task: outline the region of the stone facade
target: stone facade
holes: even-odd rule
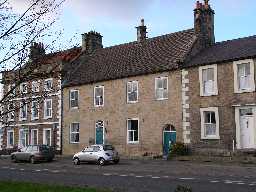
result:
[[[101,82],[94,84],[90,84],[64,88],[63,95],[63,114],[64,118],[63,129],[63,154],[72,154],[80,150],[89,145],[90,141],[95,142],[95,122],[98,120],[103,120],[105,125],[105,143],[113,144],[122,155],[136,156],[140,156],[148,154],[153,155],[160,155],[163,151],[163,129],[166,124],[170,124],[174,126],[177,131],[177,141],[183,141],[182,122],[181,95],[181,75],[180,71],[172,71],[163,73],[131,77],[127,78]],[[127,144],[127,118],[139,118],[139,143],[135,144]],[[159,101],[155,99],[155,77],[168,77],[168,99]],[[132,81],[137,79],[139,90],[138,103],[128,104],[127,102],[126,87],[128,81]],[[104,107],[94,107],[93,100],[93,91],[96,85],[104,85]],[[69,139],[70,137],[70,124],[74,122],[80,122],[80,142],[76,144],[71,144]],[[69,109],[69,92],[73,89],[79,90],[79,109]]]
[[[194,151],[198,153],[219,154],[235,151],[239,148],[238,143],[240,142],[240,138],[237,134],[239,123],[239,116],[237,116],[236,111],[241,107],[251,107],[255,108],[256,104],[256,95],[255,91],[251,92],[241,93],[234,93],[234,77],[233,62],[223,62],[218,64],[217,65],[217,80],[218,94],[211,96],[200,96],[200,92],[199,67],[187,68],[188,74],[187,76],[189,80],[188,88],[189,90],[188,97],[189,95],[189,120],[191,129],[190,133],[191,139],[191,145]],[[219,139],[201,139],[201,121],[200,108],[208,108],[210,107],[214,107],[218,108],[219,118]],[[256,124],[254,124],[254,137],[256,140]],[[254,70],[256,69],[255,65],[256,61],[254,58]],[[254,113],[254,120],[256,123],[256,118]]]

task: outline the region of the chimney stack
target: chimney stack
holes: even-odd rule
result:
[[[142,41],[146,40],[147,36],[146,37],[147,32],[147,28],[144,23],[144,19],[141,19],[141,25],[135,28],[137,28],[137,40],[138,42],[142,42]]]
[[[42,56],[45,55],[45,51],[43,43],[39,42],[40,43],[33,42],[30,47],[30,51],[29,58],[30,60],[34,60],[37,59]]]
[[[196,7],[194,10],[194,27],[196,35],[198,36],[201,41],[203,47],[208,47],[214,44],[215,43],[214,26],[214,16],[215,12],[214,11],[209,4],[209,0],[204,0],[204,4],[199,1],[196,2]]]
[[[90,31],[90,32],[83,34],[82,35],[82,51],[86,51],[87,53],[91,53],[96,50],[102,48],[103,48],[102,41],[102,36],[98,33],[94,31]]]

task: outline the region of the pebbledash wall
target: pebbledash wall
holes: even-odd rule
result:
[[[103,120],[105,127],[105,143],[112,143],[122,155],[141,156],[146,154],[153,155],[160,155],[163,151],[163,129],[166,124],[170,124],[174,126],[177,131],[177,141],[183,141],[182,122],[181,97],[182,97],[181,84],[181,75],[179,71],[171,71],[162,73],[118,79],[113,81],[107,81],[91,84],[73,87],[65,88],[63,94],[64,111],[63,116],[65,117],[63,125],[63,154],[72,154],[89,145],[90,140],[95,141],[95,124],[97,120]],[[129,144],[127,141],[127,120],[130,118],[135,118],[139,119],[139,143]],[[168,99],[162,100],[156,100],[155,95],[155,77],[168,77]],[[126,87],[128,81],[134,81],[134,80],[138,81],[138,103],[127,104],[127,91]],[[94,107],[93,99],[94,89],[98,84],[104,86],[104,107]],[[70,124],[74,122],[80,122],[80,142],[76,144],[70,143]],[[79,105],[78,109],[69,109],[69,96],[70,90],[79,90]]]
[[[188,113],[188,118],[190,129],[191,146],[194,152],[198,154],[213,154],[222,155],[229,154],[238,150],[255,150],[256,146],[256,98],[255,87],[250,91],[246,91],[242,93],[237,93],[235,90],[236,82],[234,66],[237,62],[242,64],[248,62],[247,58],[238,60],[226,62],[222,62],[218,64],[210,64],[205,67],[216,67],[217,76],[217,93],[210,96],[200,96],[200,78],[199,80],[200,67],[196,67],[184,69],[186,71],[189,82],[187,85],[189,90],[188,95],[188,102],[189,106]],[[252,113],[254,120],[254,124],[252,128],[251,136],[247,137],[253,139],[251,147],[242,146],[241,141],[241,118],[239,115],[239,109],[252,109]],[[210,138],[205,137],[202,133],[204,128],[202,124],[203,119],[200,113],[201,109],[209,109],[209,111],[215,111],[219,113],[216,116],[217,132],[216,137]],[[254,67],[254,73],[256,74],[256,59],[250,59]],[[255,75],[254,75],[251,84],[255,84]]]

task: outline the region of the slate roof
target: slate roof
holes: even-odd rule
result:
[[[69,63],[64,66],[64,71],[69,72],[65,75],[65,79],[64,87],[73,86],[91,83],[128,77],[133,76],[149,74],[166,71],[177,69],[179,66],[178,62],[183,62],[186,56],[189,52],[196,38],[194,34],[194,29],[190,29],[188,30],[182,31],[157,37],[151,38],[139,43],[137,41],[125,44],[104,48],[100,49],[89,55],[84,53],[77,57],[73,62]]]
[[[251,36],[249,37],[248,37],[237,39],[221,42],[219,42],[212,46],[208,48],[203,50],[193,58],[182,66],[186,67],[191,67],[199,65],[211,64],[225,62],[238,60],[243,59],[251,58],[256,56],[256,36]]]

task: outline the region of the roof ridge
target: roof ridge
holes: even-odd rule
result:
[[[218,42],[217,42],[212,46],[219,44],[230,42],[235,41],[237,41],[250,38],[255,37],[256,37],[256,35],[249,35],[251,36],[242,37],[234,39],[226,40]]]
[[[144,41],[148,41],[156,39],[162,37],[166,36],[173,35],[181,33],[189,32],[192,31],[190,32],[194,31],[194,28],[190,28],[190,29],[183,30],[171,33],[169,33],[161,35],[156,36],[154,37],[148,38]],[[129,42],[126,43],[123,43],[115,45],[114,45],[107,47],[102,48],[104,49],[109,49],[115,47],[124,46],[131,45],[139,42],[135,41],[137,40]],[[99,50],[101,50],[100,48]]]

